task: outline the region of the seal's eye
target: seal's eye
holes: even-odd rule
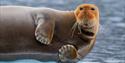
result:
[[[81,8],[80,6],[80,10],[83,10],[82,6]]]
[[[91,10],[95,10],[95,8],[91,8]]]

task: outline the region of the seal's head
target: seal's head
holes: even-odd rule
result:
[[[91,38],[95,36],[98,30],[99,22],[99,11],[97,7],[93,4],[83,4],[79,5],[75,10],[74,13],[76,18],[76,22],[78,25],[81,31],[82,30],[84,35],[85,34],[87,33],[89,35],[86,35],[87,38]]]

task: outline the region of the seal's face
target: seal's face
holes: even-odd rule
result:
[[[91,36],[88,37],[91,37],[95,35],[96,35],[99,23],[99,13],[98,9],[95,5],[91,4],[81,4],[83,5],[79,5],[76,9],[74,13],[75,13],[75,16],[77,21],[76,21],[80,27],[80,29],[84,32],[82,33],[87,33]],[[87,35],[86,35],[87,37],[89,36]]]

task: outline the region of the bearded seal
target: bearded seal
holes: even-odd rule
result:
[[[6,53],[0,55],[1,56],[0,58],[6,58],[11,59],[7,56],[9,56],[13,58],[18,56],[19,58],[21,55],[25,57],[22,58],[24,58],[28,56],[32,56],[31,58],[39,59],[44,60],[58,60],[62,62],[76,62],[84,57],[92,48],[95,43],[95,41],[97,33],[99,26],[99,11],[97,7],[95,5],[91,4],[81,4],[74,10],[76,11],[63,11],[47,8],[36,8],[30,7],[10,6],[1,6],[0,9],[0,25],[0,38],[1,36],[0,43],[0,47],[1,53]],[[8,54],[5,54],[10,52],[14,53],[12,55],[11,53],[7,55]],[[5,46],[10,45],[7,47]]]

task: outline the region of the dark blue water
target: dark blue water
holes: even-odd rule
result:
[[[95,4],[99,7],[100,11],[100,18],[101,16],[100,23],[100,29],[97,37],[97,41],[92,51],[81,61],[78,63],[89,63],[93,62],[102,63],[125,63],[125,0],[0,0],[0,5],[20,5],[27,6],[38,7],[42,6],[43,7],[48,7],[63,10],[71,10],[75,9],[76,6],[82,3],[90,3]],[[0,62],[1,63],[32,63],[43,63],[36,60],[16,60],[18,61],[6,62]],[[48,63],[52,63],[52,62],[46,62]],[[54,61],[53,63],[56,63]]]

